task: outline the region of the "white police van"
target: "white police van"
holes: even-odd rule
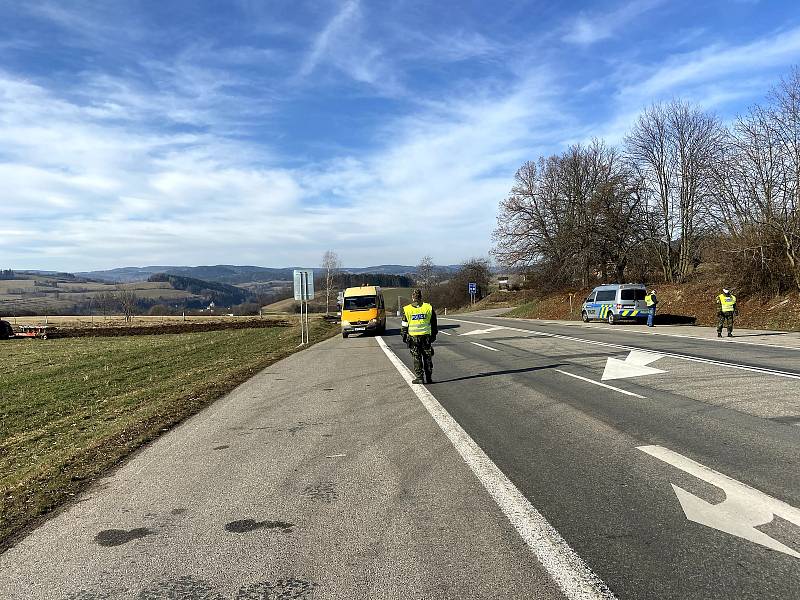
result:
[[[646,320],[650,310],[646,304],[645,297],[647,293],[646,287],[641,284],[611,284],[595,287],[583,303],[581,315],[583,321],[588,322],[592,320],[604,320],[613,325],[623,320]]]

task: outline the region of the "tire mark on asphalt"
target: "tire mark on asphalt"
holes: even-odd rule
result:
[[[245,519],[230,522],[225,525],[225,530],[232,533],[246,533],[261,529],[277,529],[284,533],[292,533],[295,525],[291,523],[280,521],[272,521],[268,520],[262,521],[256,521],[253,519]]]

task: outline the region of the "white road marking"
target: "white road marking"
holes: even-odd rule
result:
[[[569,600],[615,600],[615,596],[606,585],[586,564],[543,516],[493,462],[424,386],[411,383],[414,375],[395,354],[381,337],[376,337],[378,344],[451,442],[460,455],[517,531],[532,552]]]
[[[642,399],[646,399],[646,397],[640,395],[629,391],[606,384],[581,376],[558,369],[553,369],[560,373],[595,385],[616,391],[621,393],[627,395]]]
[[[664,357],[663,355],[652,352],[636,351],[631,351],[625,359],[621,360],[612,357],[608,357],[601,381],[634,377],[664,373],[664,370],[659,369],[647,366],[648,364]]]
[[[733,338],[725,338],[719,339],[715,337],[705,337],[693,335],[661,332],[635,330],[631,329],[620,328],[613,331],[623,333],[630,333],[644,335],[651,335],[692,339],[711,342],[718,344],[723,343],[770,347],[774,348],[785,349],[800,351],[800,347],[775,344],[754,342]],[[583,324],[582,327],[588,329],[609,330],[611,326],[606,326],[599,324]],[[488,318],[502,318],[500,317],[485,317]],[[776,332],[779,333],[789,333],[787,332]],[[769,336],[775,334],[765,334]]]
[[[800,380],[799,374],[762,367],[752,367],[713,359],[701,358],[675,353],[658,351],[665,357],[741,370],[792,379]],[[529,334],[533,336],[537,335],[592,345],[614,348],[629,351],[642,351],[642,349],[614,343],[591,340],[547,332],[506,326],[498,326],[502,329]],[[486,325],[483,323],[447,318],[448,320],[476,325]]]
[[[711,504],[675,485],[671,484],[688,520],[747,540],[800,559],[800,553],[774,539],[755,528],[771,522],[776,515],[800,527],[800,510],[701,464],[662,446],[639,446],[638,449],[652,456],[723,490],[727,496],[723,502],[716,504]]]
[[[499,350],[492,347],[488,346],[475,342],[469,342],[472,344],[489,350],[497,352]]]
[[[452,334],[447,332],[441,331],[438,333],[449,336]]]
[[[460,334],[460,336],[464,336],[479,335],[494,332],[503,328],[497,326],[484,329],[480,329],[474,330]]]

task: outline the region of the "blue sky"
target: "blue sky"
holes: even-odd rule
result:
[[[335,249],[348,267],[387,263],[415,264],[426,253],[442,264],[488,254],[498,203],[510,189],[514,172],[522,162],[598,136],[619,144],[639,111],[652,102],[682,96],[729,121],[763,96],[800,58],[800,3],[787,1],[638,1],[580,2],[280,1],[233,0],[69,2],[0,0],[0,267],[79,270],[154,264],[254,264],[266,266],[317,265],[325,249]]]

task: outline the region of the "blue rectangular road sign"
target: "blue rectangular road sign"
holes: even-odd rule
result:
[[[476,294],[477,292],[477,285],[476,283],[470,282],[468,285],[468,290],[470,294]]]

